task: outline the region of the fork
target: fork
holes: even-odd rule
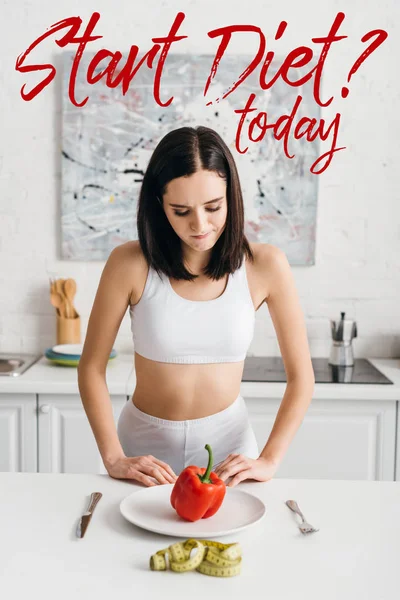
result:
[[[286,504],[290,509],[301,517],[302,521],[302,522],[299,526],[300,531],[304,534],[307,534],[319,531],[320,530],[316,528],[307,522],[297,503],[293,500],[288,500],[287,499]]]

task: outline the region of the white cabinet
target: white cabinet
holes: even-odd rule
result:
[[[277,473],[276,478],[296,478],[400,481],[400,427],[399,395],[396,389],[389,395],[385,387],[386,396],[379,399],[380,389],[375,389],[366,400],[362,389],[357,393],[351,389],[353,399],[345,395],[349,390],[317,388],[318,397],[313,399]],[[22,377],[20,390],[0,392],[0,471],[55,473],[106,473],[96,442],[78,392],[73,388],[58,391],[38,389],[35,380],[22,385]],[[242,390],[260,450],[265,446],[276,417],[284,390],[267,384],[262,386],[249,384]],[[113,390],[109,386],[115,422],[128,398],[122,385]],[[118,374],[118,380],[126,381],[127,373]]]
[[[106,473],[95,439],[81,401],[79,395],[41,394],[38,397],[38,472],[43,473]],[[126,396],[111,396],[115,424],[126,401]]]
[[[395,480],[396,430],[396,401],[387,401],[321,400],[313,400],[282,462],[276,477],[291,478],[370,480]],[[258,442],[260,453],[264,447],[272,429],[281,400],[245,397],[250,419]]]
[[[11,393],[7,394],[0,394],[0,471],[23,472],[35,472],[37,469],[37,439],[36,416],[36,394],[24,394]]]

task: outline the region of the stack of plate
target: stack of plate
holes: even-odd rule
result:
[[[47,349],[45,353],[46,358],[53,363],[60,365],[67,366],[71,366],[75,367],[78,365],[82,352],[83,348],[83,344],[64,344],[60,345],[57,345]],[[114,348],[110,353],[109,360],[110,360],[115,358],[117,354]]]

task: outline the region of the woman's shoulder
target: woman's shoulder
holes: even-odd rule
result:
[[[267,243],[249,243],[254,256],[254,261],[251,265],[250,270],[251,276],[256,289],[260,288],[262,291],[262,298],[268,297],[273,289],[279,287],[281,281],[286,278],[290,268],[285,252],[278,247]]]
[[[114,248],[111,253],[109,257],[114,256],[120,260],[128,262],[131,266],[132,262],[137,263],[145,260],[143,253],[140,246],[139,240],[132,240],[119,245]]]
[[[135,304],[140,297],[145,285],[148,272],[148,265],[141,248],[139,240],[132,240],[115,247],[110,254],[109,261],[112,261],[116,264],[119,271],[124,278],[130,290],[130,300],[131,304]]]
[[[250,247],[254,256],[254,267],[261,270],[266,269],[277,268],[286,261],[286,254],[279,247],[263,242],[257,243],[249,243]]]
[[[128,273],[133,272],[136,274],[147,267],[147,264],[138,240],[134,240],[126,242],[115,247],[110,254],[107,262],[117,267],[119,271],[124,271]]]

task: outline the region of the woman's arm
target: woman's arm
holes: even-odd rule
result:
[[[114,343],[122,320],[129,304],[131,291],[130,286],[132,279],[128,275],[127,266],[135,261],[131,245],[122,245],[112,251],[103,270],[90,316],[82,355],[79,362],[78,371],[78,384],[83,405],[105,466],[111,463],[124,454],[116,431],[110,398],[106,382],[106,369],[110,353]]]
[[[277,336],[287,378],[287,385],[271,432],[267,442],[260,455],[278,465],[282,460],[305,415],[312,398],[315,380],[308,343],[305,323],[294,280],[289,263],[284,252],[273,246],[267,244],[262,246],[261,257],[264,271],[268,280],[268,293],[265,299]]]
[[[256,460],[240,454],[231,454],[215,468],[215,473],[223,480],[233,477],[228,486],[232,487],[246,479],[254,479],[258,481],[268,481],[273,477],[301,423],[311,401],[314,387],[314,374],[308,344],[305,324],[290,266],[284,253],[276,247],[268,244],[260,244],[257,251],[255,267],[261,280],[265,283],[266,296],[264,300],[267,304],[274,325],[284,364],[287,380],[286,388],[270,435],[260,455]]]
[[[134,479],[148,486],[156,485],[154,479],[160,484],[173,483],[177,477],[170,465],[151,455],[145,456],[126,457],[119,440],[106,381],[106,369],[110,353],[123,318],[130,302],[132,291],[132,282],[141,270],[139,242],[129,242],[116,248],[111,252],[103,271],[90,316],[83,351],[78,368],[78,384],[83,405],[105,466],[109,475],[117,479]]]

